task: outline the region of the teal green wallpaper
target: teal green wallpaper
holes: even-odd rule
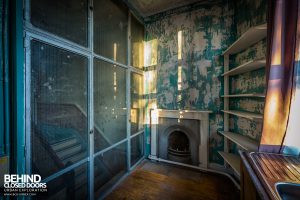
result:
[[[266,23],[267,7],[267,0],[243,0],[241,1],[236,1],[235,8],[235,18],[237,37],[247,31],[250,27]],[[265,93],[266,85],[265,72],[265,68],[231,77],[230,78],[230,93],[233,94],[260,93]],[[262,121],[258,120],[254,121],[239,117],[230,116],[229,123],[230,132],[231,131],[247,136],[258,141],[260,140],[262,127]],[[230,57],[230,68],[236,67],[242,64],[255,59],[262,59],[266,57],[266,39],[263,39],[245,50]],[[254,112],[255,113],[263,113],[264,107],[264,98],[234,98],[230,100],[230,109],[237,110]],[[237,146],[232,146],[233,151],[237,151]]]
[[[235,3],[235,20],[237,32],[238,37],[250,28],[250,27],[262,24],[262,23],[266,23],[267,13],[267,0],[236,0]]]
[[[224,93],[223,88],[223,77],[220,75],[224,72],[223,65],[223,59],[222,52],[237,39],[236,34],[241,34],[250,25],[265,21],[265,8],[262,0],[252,1],[245,0],[241,1],[219,1],[205,4],[205,6],[194,8],[190,7],[178,10],[180,12],[167,12],[148,18],[145,25],[146,33],[146,45],[145,56],[146,64],[145,68],[146,74],[146,96],[148,100],[147,104],[148,108],[175,109],[204,110],[211,110],[214,112],[210,116],[210,145],[209,143],[210,162],[221,164],[223,162],[217,151],[223,150],[223,137],[218,134],[216,130],[223,130],[223,113],[219,110],[223,110],[223,100],[220,96]],[[249,90],[263,92],[265,83],[264,76],[264,70],[258,70],[258,71],[234,77],[229,81],[232,86],[231,93],[248,93]],[[250,48],[230,58],[232,67],[236,66],[251,59],[265,57],[265,41],[261,41]],[[232,129],[239,130],[244,134],[256,139],[258,138],[261,125],[243,119],[231,118],[230,123]],[[242,110],[251,109],[256,112],[262,112],[263,108],[263,100],[237,99],[230,106],[235,107]],[[253,19],[253,11],[248,10],[241,2],[251,5],[250,9],[258,7],[260,13],[257,18]],[[242,9],[237,9],[240,5]]]
[[[265,68],[254,71],[230,77],[230,93],[233,94],[259,93],[261,94],[265,93],[266,86],[265,73]],[[262,121],[254,121],[239,117],[230,116],[230,120],[229,123],[231,131],[245,135],[249,137],[258,141],[260,140],[261,133],[262,127]],[[231,68],[233,68],[251,60],[265,58],[266,50],[266,40],[264,39],[245,50],[237,54],[232,56],[231,61]],[[256,113],[263,113],[264,105],[264,98],[231,98],[230,101],[230,109],[235,110],[248,111]]]
[[[233,5],[226,4],[219,5],[212,5],[178,14],[174,14],[146,24],[146,41],[150,41],[157,40],[157,59],[155,67],[157,77],[155,82],[156,92],[155,96],[158,108],[167,109],[211,110],[215,112],[210,115],[210,162],[221,162],[220,158],[216,152],[223,149],[223,138],[217,134],[217,130],[223,130],[223,115],[220,111],[223,106],[223,102],[220,97],[223,92],[222,86],[223,60],[222,52],[234,41],[234,14]],[[178,44],[178,34],[181,30],[182,35],[181,60],[179,55]]]

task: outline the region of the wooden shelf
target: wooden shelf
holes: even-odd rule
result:
[[[246,136],[243,136],[243,135],[231,132],[217,131],[225,137],[229,139],[231,141],[235,143],[239,146],[245,150],[250,152],[251,151],[256,151],[258,150],[259,142],[256,141]]]
[[[225,98],[240,97],[254,97],[265,98],[265,94],[256,94],[252,93],[254,94],[235,94],[227,95],[223,95],[221,96]]]
[[[258,114],[250,112],[241,111],[233,110],[222,110],[222,112],[233,115],[246,118],[252,120],[258,119],[262,119],[263,117],[263,115],[262,114]]]
[[[261,24],[263,25],[256,26],[251,28],[247,31],[238,39],[225,51],[224,50],[223,55],[226,54],[234,54],[239,52],[254,44],[262,39],[266,37],[267,33],[267,24]]]
[[[223,72],[222,76],[230,76],[245,73],[251,71],[253,71],[259,69],[263,67],[265,67],[266,63],[266,59],[257,59],[245,63],[224,73]]]
[[[226,163],[228,163],[232,168],[239,177],[240,175],[240,160],[241,160],[239,156],[231,153],[228,153],[219,151],[218,153],[222,156]]]

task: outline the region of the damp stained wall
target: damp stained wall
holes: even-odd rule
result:
[[[244,0],[235,2],[235,12],[236,34],[237,39],[250,28],[267,22],[267,0]],[[230,94],[245,94],[249,93],[264,94],[266,89],[265,67],[261,69],[234,76],[229,78],[230,90]],[[262,121],[258,120],[254,121],[239,117],[233,116],[229,116],[229,127],[230,131],[241,134],[257,141],[260,140],[262,128]],[[263,39],[250,47],[234,55],[230,56],[230,68],[236,67],[242,64],[255,59],[261,59],[266,58],[266,39]],[[229,106],[232,110],[250,111],[250,112],[263,114],[265,98],[231,98]],[[232,143],[231,148],[232,151],[237,152],[238,147]]]
[[[223,113],[219,110],[223,109],[223,99],[220,97],[223,93],[223,79],[221,75],[223,72],[223,59],[222,52],[236,40],[237,36],[244,32],[250,25],[264,23],[266,14],[265,1],[258,0],[254,1],[243,0],[238,2],[219,1],[209,2],[198,7],[184,7],[174,11],[162,13],[152,17],[147,17],[148,21],[145,26],[146,31],[145,60],[145,67],[146,95],[148,99],[148,108],[202,110],[212,110],[213,114],[210,115],[209,126],[210,131],[209,158],[210,162],[222,164],[222,160],[216,151],[223,151],[223,137],[218,134],[216,130],[223,130]],[[246,90],[258,90],[264,92],[264,70],[251,73],[235,77],[230,82],[232,86],[231,93],[238,93],[240,90],[247,94]],[[263,57],[265,54],[265,42],[262,41],[241,53],[233,56],[231,60],[232,67],[251,59],[255,57]],[[259,133],[261,126],[246,121],[242,119],[231,119],[231,128],[239,130],[253,138],[259,137]],[[249,100],[242,99],[235,101],[232,106],[236,106],[240,109],[252,109],[253,111],[262,112],[263,102],[249,99]],[[248,11],[252,8],[256,10],[256,6],[260,8],[258,13],[254,16],[254,11]],[[249,4],[247,8],[243,3]],[[236,8],[241,6],[241,10]]]

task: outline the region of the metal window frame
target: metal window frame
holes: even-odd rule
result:
[[[53,174],[43,180],[45,182],[51,181],[85,163],[87,163],[88,173],[88,189],[89,199],[94,199],[94,158],[108,151],[125,142],[127,143],[127,176],[145,157],[145,144],[143,144],[144,151],[142,156],[138,162],[131,166],[131,139],[143,133],[145,138],[144,130],[141,130],[131,136],[131,123],[130,118],[131,102],[130,97],[131,99],[131,73],[135,73],[144,76],[144,71],[135,67],[131,66],[131,13],[128,9],[127,46],[127,64],[120,63],[100,55],[94,52],[94,42],[93,38],[94,34],[93,0],[87,0],[88,4],[87,8],[88,14],[88,25],[87,29],[88,33],[88,47],[82,46],[57,35],[48,32],[36,27],[31,24],[30,7],[31,0],[25,0],[24,19],[23,21],[24,25],[25,65],[25,108],[26,112],[25,121],[25,126],[26,164],[25,162],[26,173],[31,173],[31,91],[31,41],[34,40],[40,41],[55,47],[66,50],[84,57],[88,60],[87,73],[87,89],[88,87],[87,104],[88,130],[87,129],[88,139],[88,156],[80,161]],[[126,118],[126,138],[98,152],[94,152],[94,98],[93,93],[94,85],[93,81],[94,59],[97,59],[126,69],[126,105],[127,109]],[[111,191],[115,186],[114,186],[109,190]],[[117,181],[116,185],[121,181]]]

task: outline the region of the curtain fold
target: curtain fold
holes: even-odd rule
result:
[[[267,82],[267,91],[265,103],[263,128],[259,151],[276,153],[280,153],[281,151],[287,128],[289,116],[292,93],[294,84],[293,83],[295,59],[296,35],[297,30],[298,8],[299,0],[269,0],[268,29],[268,43],[266,72]]]

